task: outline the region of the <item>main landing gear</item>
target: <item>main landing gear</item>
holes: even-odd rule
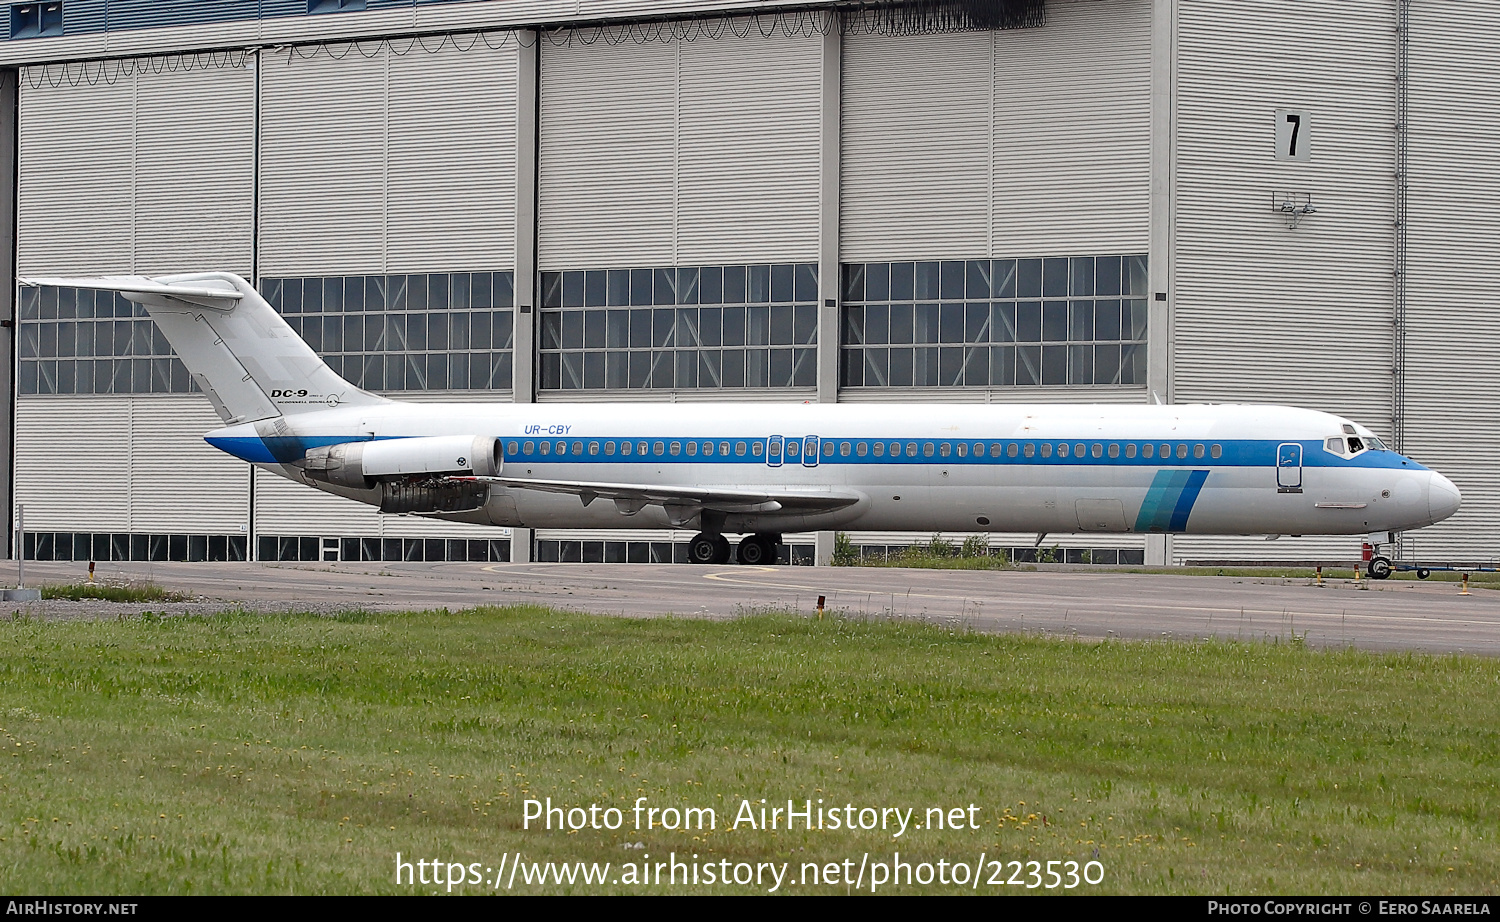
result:
[[[775,564],[779,557],[781,536],[774,534],[752,534],[740,540],[735,556],[740,564],[758,566]],[[705,533],[698,533],[690,543],[688,553],[689,561],[694,564],[719,565],[728,563],[731,555],[730,542],[722,535]]]

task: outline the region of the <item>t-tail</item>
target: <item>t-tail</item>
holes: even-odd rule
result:
[[[228,427],[341,406],[372,406],[390,403],[386,399],[357,388],[332,371],[247,281],[231,273],[211,272],[158,277],[48,278],[19,279],[23,285],[115,291],[144,307]]]

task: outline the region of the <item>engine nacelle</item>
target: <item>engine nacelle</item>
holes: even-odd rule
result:
[[[402,482],[417,478],[434,478],[446,476],[498,476],[503,466],[502,444],[497,437],[455,436],[400,438],[377,441],[347,442],[308,450],[300,465],[309,477],[334,485],[358,489],[371,489],[381,482]]]

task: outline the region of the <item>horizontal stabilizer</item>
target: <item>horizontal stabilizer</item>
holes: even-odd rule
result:
[[[171,298],[212,309],[231,310],[243,297],[242,293],[232,288],[209,287],[200,279],[194,284],[174,284],[139,276],[117,277],[69,278],[19,278],[18,283],[27,287],[40,287],[44,286],[121,292],[128,300],[143,301],[149,296]]]

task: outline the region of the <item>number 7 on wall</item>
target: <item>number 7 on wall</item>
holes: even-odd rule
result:
[[[1276,141],[1276,159],[1303,162],[1310,160],[1310,138],[1308,113],[1304,110],[1279,109],[1275,111],[1276,125],[1275,133]]]

